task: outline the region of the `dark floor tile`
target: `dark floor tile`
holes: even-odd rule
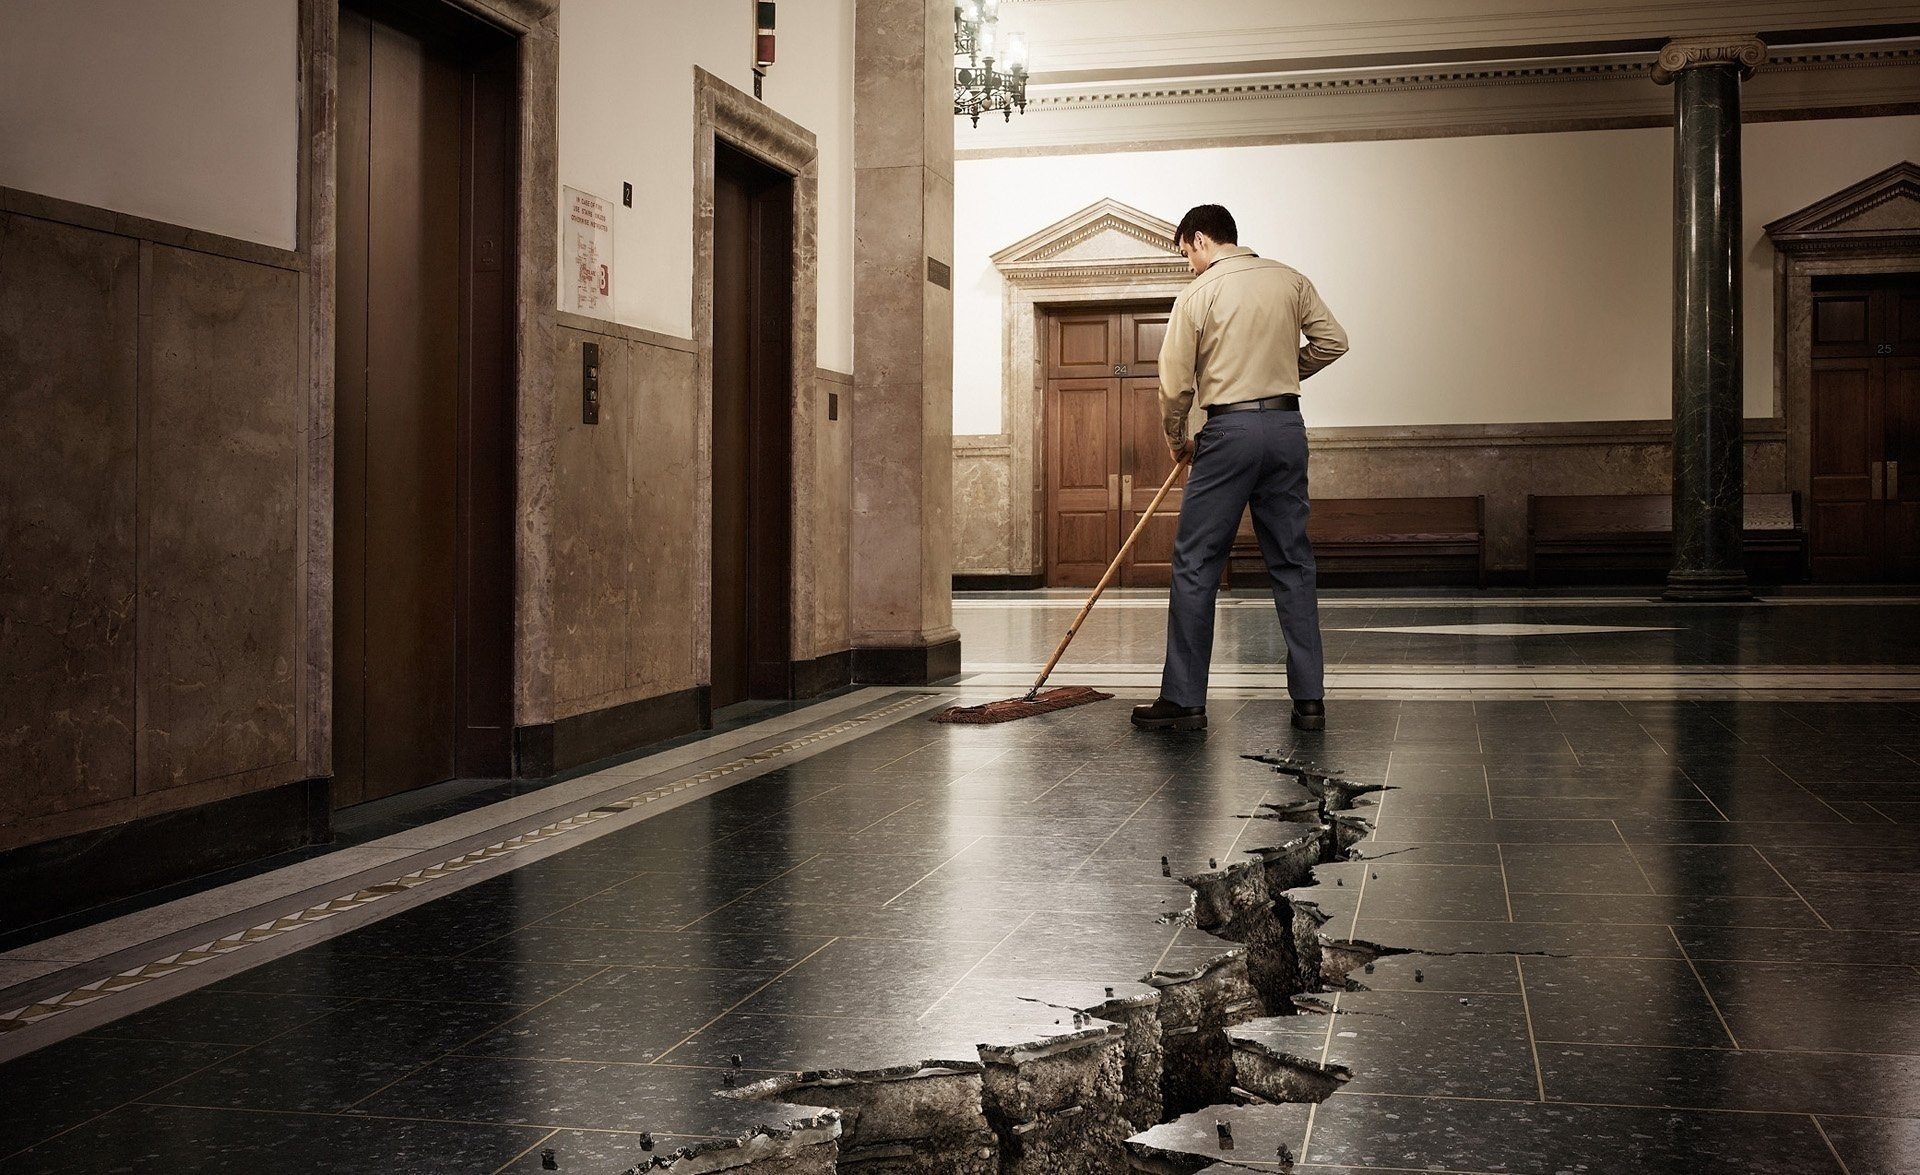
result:
[[[1452,843],[1424,844],[1368,839],[1357,846],[1355,851],[1367,860],[1390,861],[1412,864],[1482,866],[1498,867],[1501,861],[1498,846],[1488,843]]]
[[[599,965],[549,962],[529,959],[500,960],[468,958],[428,959],[357,955],[334,951],[326,941],[213,984],[208,990],[357,998],[375,998],[533,1005],[599,972]]]
[[[1851,966],[1827,963],[1697,962],[1700,975],[1741,1044],[1748,1048],[1920,1055],[1920,987],[1911,968],[1896,966]]]
[[[761,1125],[778,1126],[799,1114],[791,1107],[718,1098],[722,1074],[709,1068],[453,1056],[434,1063],[363,1103],[358,1110],[368,1115],[470,1122],[679,1134],[724,1135]]]
[[[507,1163],[544,1137],[545,1130],[455,1122],[331,1117],[146,1105],[128,1106],[7,1160],[8,1175],[142,1175],[162,1171],[217,1175],[361,1175],[365,1172],[489,1172]]]
[[[933,1002],[982,960],[989,948],[981,944],[840,939],[787,973],[738,1009],[772,1015],[866,1016],[916,1016],[927,1010]]]
[[[0,1157],[25,1147],[150,1092],[238,1052],[242,1046],[114,1039],[92,1034],[57,1043],[0,1066]]]
[[[1760,852],[1750,845],[1711,844],[1644,846],[1633,849],[1632,854],[1658,894],[1767,897],[1778,898],[1795,896],[1792,888]]]
[[[1628,1044],[1704,1048],[1732,1048],[1734,1043],[1685,960],[1522,958],[1521,966],[1537,1039],[1543,1042]]]
[[[1664,925],[1398,921],[1362,918],[1352,936],[1358,940],[1406,950],[1439,953],[1466,951],[1641,959],[1679,959],[1681,954],[1670,931]],[[1330,937],[1340,937],[1338,925],[1326,928]]]
[[[1590,894],[1645,894],[1652,891],[1631,850],[1617,842],[1609,845],[1503,845],[1501,851],[1508,887],[1515,893]]]
[[[778,929],[759,932],[722,933],[693,930],[617,930],[542,924],[525,928],[475,948],[471,957],[484,960],[552,962],[603,965],[777,972],[808,956],[831,940],[823,935],[801,935]],[[708,923],[725,926],[724,920]]]
[[[1516,892],[1512,897],[1515,921],[1532,922],[1626,923],[1744,927],[1820,927],[1822,922],[1799,898],[1777,898],[1610,894],[1537,894]]]
[[[1822,1116],[1818,1122],[1851,1175],[1909,1175],[1920,1168],[1920,1119],[1912,1118],[1902,1119]]]
[[[1833,873],[1797,883],[1796,887],[1808,903],[1835,929],[1920,932],[1920,874],[1845,874]]]
[[[772,977],[767,973],[708,970],[614,969],[569,991],[487,1033],[464,1042],[456,1051],[471,1056],[647,1063],[655,1060],[676,1044],[767,984]]]
[[[1384,809],[1376,827],[1376,834],[1380,839],[1406,842],[1601,845],[1622,843],[1612,821],[1603,819],[1553,820],[1438,819],[1396,816],[1389,807]]]
[[[1348,976],[1352,982],[1372,991],[1438,992],[1455,996],[1479,994],[1520,995],[1519,973],[1513,956],[1500,954],[1470,954],[1448,955],[1403,954],[1382,956]]]
[[[1447,866],[1385,861],[1369,862],[1359,905],[1364,917],[1394,920],[1477,921],[1498,922],[1509,917],[1500,868],[1483,866]]]
[[[1738,1114],[1374,1096],[1340,1093],[1318,1107],[1306,1162],[1407,1170],[1494,1171],[1523,1175],[1557,1175],[1568,1171],[1632,1172],[1636,1175],[1837,1175],[1839,1169],[1811,1120],[1804,1116]]]
[[[671,1155],[677,1148],[698,1141],[692,1137],[658,1134],[652,1136],[652,1150],[643,1150],[641,1134],[611,1131],[559,1130],[544,1138],[517,1162],[501,1171],[501,1175],[541,1175],[552,1168],[573,1175],[608,1175],[633,1169],[653,1157]],[[553,1151],[555,1168],[543,1166],[543,1152]]]
[[[1352,1069],[1355,1077],[1342,1091],[1483,1098],[1533,1099],[1538,1093],[1524,1002],[1516,996],[1417,991],[1345,993],[1341,996],[1329,1058]]]
[[[327,997],[302,995],[271,995],[242,992],[204,990],[192,992],[94,1029],[95,1036],[243,1045],[254,1044],[319,1018],[341,1002]]]
[[[1540,1044],[1539,1053],[1548,1099],[1578,1103],[1817,1114],[1857,1112],[1865,1108],[1893,1117],[1920,1117],[1920,1057],[1876,1056],[1836,1053],[1780,1052]]]
[[[1920,966],[1920,932],[1836,931],[1821,929],[1728,929],[1700,926],[1677,926],[1674,932],[1695,960],[1837,963]]]

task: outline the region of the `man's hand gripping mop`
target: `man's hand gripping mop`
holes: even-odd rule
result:
[[[1095,604],[1112,581],[1149,521],[1154,516],[1188,462],[1183,459],[1176,462],[1163,485],[1145,510],[1053,653],[1031,689],[1023,697],[970,706],[951,707],[933,716],[932,721],[963,724],[989,724],[1014,720],[1084,704],[1110,699],[1113,695],[1085,686],[1060,687],[1041,693],[1043,686]]]

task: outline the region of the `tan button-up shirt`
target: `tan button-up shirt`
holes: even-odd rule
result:
[[[1300,381],[1333,362],[1348,350],[1348,338],[1309,280],[1289,266],[1260,257],[1244,247],[1230,246],[1176,298],[1158,361],[1165,432],[1174,448],[1186,442],[1188,416],[1195,401],[1203,407],[1300,392]]]

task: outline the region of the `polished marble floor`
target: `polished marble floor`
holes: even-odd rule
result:
[[[1352,801],[1365,838],[1286,899],[1325,918],[1319,938],[1368,965],[1253,1026],[1308,1062],[1344,1066],[1352,1077],[1323,1101],[1208,1107],[1145,1132],[1131,1149],[1191,1169],[1284,1171],[1283,1146],[1301,1172],[1920,1172],[1920,694],[1879,698],[1815,682],[1788,699],[1741,687],[1640,698],[1432,696],[1426,684],[1336,697],[1324,735],[1291,731],[1265,609],[1225,609],[1218,660],[1250,667],[1203,735],[1149,736],[1126,725],[1127,697],[994,728],[926,722],[952,691],[868,690],[504,803],[354,847],[354,873],[204,902],[195,925],[93,927],[97,962],[62,958],[54,939],[1,954],[0,1172],[618,1172],[682,1146],[811,1113],[715,1092],[805,1069],[861,1070],[975,1057],[975,1045],[1060,1032],[1071,1010],[1204,965],[1235,946],[1187,924],[1188,877],[1211,874],[1297,828],[1266,817],[1304,797],[1296,780],[1244,754],[1293,755],[1378,790]],[[1631,601],[1353,601],[1327,608],[1328,641],[1350,663],[1421,665],[1864,666],[1895,676],[1920,670],[1920,611],[1904,600],[1678,610]],[[958,610],[977,690],[995,670],[1039,661],[1071,613],[1044,599],[970,598]],[[1150,657],[1155,610],[1123,597],[1084,632],[1083,665]],[[1334,632],[1483,623],[1562,625],[1539,632]]]

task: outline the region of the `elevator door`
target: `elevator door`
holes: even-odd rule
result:
[[[337,803],[352,804],[464,775],[503,776],[511,769],[508,661],[511,633],[511,452],[508,239],[511,81],[499,46],[475,31],[390,25],[343,7],[339,47],[337,247],[334,771]]]
[[[792,317],[792,178],[724,144],[717,144],[714,221],[713,375],[712,434],[711,703],[715,709],[752,698],[777,699],[790,696],[791,524]]]

